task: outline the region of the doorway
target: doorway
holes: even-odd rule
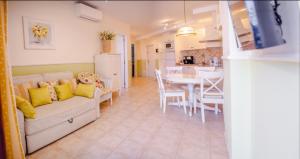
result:
[[[134,44],[131,44],[131,60],[132,72],[131,76],[134,77],[135,77],[135,48]]]
[[[155,75],[155,71],[156,67],[157,56],[155,52],[155,48],[154,45],[149,45],[146,47],[147,51],[147,77],[153,77],[154,79]]]
[[[120,78],[121,87],[122,89],[127,88],[128,88],[128,61],[126,60],[127,58],[127,42],[128,44],[127,37],[125,35],[121,34],[117,34],[115,38],[115,49],[116,47],[115,53],[120,54],[121,58],[121,80]]]

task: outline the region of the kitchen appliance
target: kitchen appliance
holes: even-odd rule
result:
[[[183,59],[183,63],[186,64],[194,64],[194,57],[192,56],[184,56]]]
[[[220,60],[220,59],[216,57],[212,57],[211,59],[210,57],[209,64],[209,65],[215,67],[219,67],[221,65]]]
[[[174,51],[175,49],[175,45],[174,41],[168,41],[164,43],[164,48],[166,52]]]

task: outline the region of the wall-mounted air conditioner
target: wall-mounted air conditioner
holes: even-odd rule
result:
[[[76,3],[75,5],[76,9],[76,13],[78,17],[86,19],[97,22],[98,21],[102,20],[103,16],[102,12],[99,10],[93,7],[83,3]]]

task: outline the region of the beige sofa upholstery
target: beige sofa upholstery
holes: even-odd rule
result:
[[[100,115],[99,105],[101,92],[99,89],[96,89],[93,99],[83,97],[75,96],[74,97],[64,101],[54,101],[52,104],[36,107],[36,119],[28,119],[24,118],[23,113],[18,110],[18,117],[21,136],[24,150],[31,153],[62,137],[87,124],[97,119]],[[15,76],[13,79],[15,84],[18,83],[22,83],[28,81],[32,81],[37,86],[37,81],[43,81],[64,79],[68,79],[73,78],[73,72],[60,72],[58,73],[49,73],[33,75],[23,76]]]

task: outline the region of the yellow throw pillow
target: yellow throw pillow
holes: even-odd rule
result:
[[[36,114],[35,110],[31,103],[27,100],[19,96],[16,96],[16,102],[17,108],[21,110],[26,118],[29,118],[34,119]]]
[[[78,84],[77,85],[77,80],[74,78],[70,79],[63,79],[59,80],[59,84],[68,84],[66,83],[70,84],[73,92],[74,93],[76,89]]]
[[[80,96],[86,97],[89,98],[93,98],[95,89],[95,85],[93,84],[84,84],[80,83],[80,85],[79,83],[75,91],[75,95]]]
[[[31,88],[28,90],[30,95],[32,105],[35,107],[43,105],[52,103],[51,97],[49,92],[48,87],[43,87],[41,88]]]
[[[72,90],[70,84],[67,83],[67,84],[58,85],[54,86],[57,96],[59,101],[65,100],[73,97],[73,95]]]

